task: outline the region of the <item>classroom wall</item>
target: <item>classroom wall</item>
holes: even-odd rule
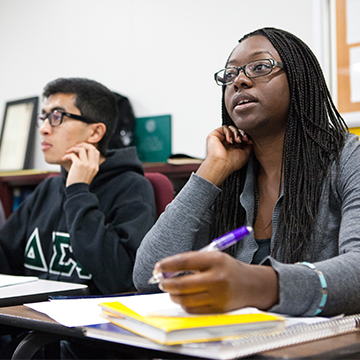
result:
[[[327,14],[327,0],[259,0],[252,2],[244,0],[15,0],[0,0],[0,113],[2,122],[5,102],[32,96],[40,96],[43,87],[47,82],[59,77],[87,77],[98,81],[129,98],[138,117],[168,114],[172,114],[172,153],[185,153],[200,157],[205,157],[205,140],[208,133],[220,124],[220,89],[213,80],[213,74],[223,66],[229,53],[243,34],[261,27],[270,26],[282,28],[294,33],[305,41],[317,55],[328,77],[329,69]],[[34,167],[38,169],[56,169],[44,162],[40,148],[40,136],[37,136]]]

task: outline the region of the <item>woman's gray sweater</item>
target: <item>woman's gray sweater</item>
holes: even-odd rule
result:
[[[330,173],[325,182],[319,206],[316,229],[311,238],[314,248],[312,260],[318,270],[322,271],[327,283],[328,295],[325,307],[320,315],[330,316],[342,313],[360,313],[360,143],[357,136],[349,134],[341,154],[339,167],[334,164]],[[222,190],[193,173],[187,183],[144,238],[137,252],[133,277],[134,283],[139,291],[150,292],[160,291],[156,285],[148,285],[147,281],[151,276],[155,263],[162,258],[179,253],[199,249],[210,242],[209,231],[211,216],[211,205]],[[268,310],[294,316],[313,316],[319,307],[322,297],[322,289],[318,274],[313,270],[305,266],[296,264],[283,264],[269,256],[267,263],[273,267],[279,276],[280,299],[278,304]],[[240,201],[246,212],[246,225],[252,225],[254,210],[254,161],[250,158],[246,180]],[[258,246],[252,234],[240,242],[236,258],[246,263],[251,263]],[[271,250],[274,245],[274,235],[276,231],[282,198],[282,194],[276,203],[273,213],[273,235],[271,241]],[[310,260],[304,257],[304,261]]]

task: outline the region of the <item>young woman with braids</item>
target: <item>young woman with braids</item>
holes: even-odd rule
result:
[[[210,133],[207,139],[207,157],[147,235],[138,250],[134,273],[134,284],[140,291],[159,291],[156,285],[147,285],[155,265],[155,272],[192,271],[190,275],[161,280],[160,289],[170,293],[173,300],[192,313],[206,313],[227,311],[247,306],[298,316],[329,315],[360,312],[360,143],[357,136],[348,133],[347,127],[333,104],[320,67],[313,53],[300,39],[285,31],[272,28],[264,28],[244,36],[228,58],[225,69],[215,74],[215,80],[223,89],[222,106],[223,126]],[[254,231],[227,252],[194,252],[214,238],[243,225],[253,226]]]

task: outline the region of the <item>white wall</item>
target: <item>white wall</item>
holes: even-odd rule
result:
[[[228,55],[243,34],[264,26],[274,26],[292,32],[304,40],[317,54],[321,63],[327,67],[328,56],[323,44],[327,42],[323,29],[324,6],[326,0],[149,0],[0,0],[0,108],[1,122],[5,102],[32,96],[40,96],[43,86],[48,82],[59,77],[87,77],[98,81],[129,98],[138,117],[167,114],[172,114],[172,153],[184,152],[194,156],[205,157],[205,137],[214,128],[220,125],[220,89],[213,80],[213,73],[223,67]],[[43,161],[40,146],[36,146],[35,169],[54,169]]]

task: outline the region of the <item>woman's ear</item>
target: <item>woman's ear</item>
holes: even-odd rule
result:
[[[89,124],[90,129],[91,127],[91,132],[87,142],[93,144],[97,144],[103,137],[106,132],[106,125],[103,123],[97,123],[93,124]]]

